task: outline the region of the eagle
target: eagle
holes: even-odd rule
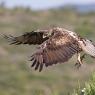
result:
[[[76,33],[72,31],[70,31],[64,28],[60,27],[52,27],[54,28],[46,29],[38,29],[31,32],[29,32],[25,33],[20,36],[15,36],[15,37],[11,35],[4,35],[4,39],[5,37],[9,42],[10,40],[10,44],[20,45],[21,44],[38,45],[37,50],[31,57],[30,61],[32,61],[31,67],[34,67],[35,70],[39,70],[40,73],[43,69],[43,67],[53,66],[52,65],[54,64],[63,63],[69,60],[72,56],[76,54],[77,56],[77,61],[75,65],[78,69],[83,63],[83,60],[87,54],[94,58],[95,58],[95,46],[93,42],[92,41],[82,37]]]

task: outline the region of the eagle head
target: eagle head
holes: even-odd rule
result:
[[[54,33],[53,29],[48,30],[50,31],[45,31],[43,34],[43,38],[50,37],[54,35]]]

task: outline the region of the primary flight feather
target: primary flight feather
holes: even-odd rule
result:
[[[10,44],[15,44],[17,45],[22,44],[37,45],[35,44],[40,45],[37,47],[39,47],[37,51],[31,56],[31,60],[29,61],[33,61],[31,67],[34,67],[36,71],[37,70],[42,71],[43,67],[46,66],[46,67],[50,66],[54,64],[61,63],[63,63],[69,60],[73,55],[77,53],[78,57],[77,58],[77,64],[76,62],[77,67],[80,67],[83,62],[82,63],[84,56],[85,58],[85,54],[81,56],[80,53],[83,52],[90,55],[90,56],[95,57],[95,46],[92,42],[92,41],[89,40],[81,37],[74,32],[66,30],[66,29],[58,27],[55,27],[50,29],[44,30],[38,30],[23,34],[23,35],[16,37],[14,37],[10,35],[8,36],[4,35],[4,37],[8,39],[10,42]]]

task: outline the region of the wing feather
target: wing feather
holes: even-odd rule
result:
[[[44,41],[48,39],[48,37],[44,38],[43,39],[44,29],[42,33],[42,31],[40,32],[41,31],[37,32],[34,31],[26,33],[20,36],[16,37],[9,35],[10,36],[4,35],[4,38],[9,39],[7,40],[11,43],[10,44],[20,45],[18,44],[30,44],[28,45],[35,44],[33,45],[38,44],[40,44],[44,42]]]
[[[41,63],[40,65],[39,72],[41,72],[43,68],[43,64]]]
[[[30,66],[33,67],[36,65],[36,60],[34,60],[32,65]]]

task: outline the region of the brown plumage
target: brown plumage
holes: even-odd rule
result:
[[[50,66],[54,64],[61,63],[63,63],[69,60],[75,53],[79,54],[80,52],[84,51],[86,52],[92,56],[95,56],[95,46],[92,45],[92,42],[86,39],[86,40],[82,38],[82,40],[80,36],[75,33],[71,31],[69,31],[63,28],[55,27],[56,28],[52,28],[47,30],[40,30],[37,32],[34,31],[34,32],[27,33],[18,37],[8,36],[4,36],[9,40],[11,40],[11,44],[17,44],[15,45],[22,44],[30,44],[28,45],[35,44],[33,45],[38,44],[39,46],[38,50],[31,56],[31,60],[29,60],[34,62],[32,63],[31,67],[34,67],[36,71],[37,70],[42,71],[43,67],[46,66],[46,67]],[[78,55],[78,62],[77,62],[79,65],[79,67],[81,63],[82,65],[82,61],[84,57],[84,54],[83,57],[80,57],[80,55]],[[87,46],[91,45],[92,49],[93,49],[94,53],[92,53],[91,49]],[[87,51],[89,48],[90,50],[87,52]],[[85,45],[86,43],[86,47]]]
[[[43,37],[44,33],[42,32],[37,32],[31,31],[33,32],[28,32],[20,36],[16,37],[14,37],[10,35],[8,36],[4,35],[4,37],[8,39],[11,43],[9,44],[17,44],[15,45],[24,44],[30,44],[28,45],[35,44],[33,45],[38,44],[40,44],[44,42],[44,41],[48,39],[48,37],[44,38]]]
[[[33,61],[32,67],[36,66],[35,67],[35,69],[38,69],[38,67],[40,72],[42,70],[42,66],[39,65],[45,65],[46,67],[51,65],[59,63],[63,63],[69,60],[73,55],[81,50],[79,47],[78,43],[77,42],[73,37],[68,34],[64,32],[62,34],[59,30],[59,32],[55,33],[55,35],[51,36],[53,37],[45,41],[45,43],[42,43],[42,48],[39,49],[38,52],[37,52],[32,56],[32,60],[30,61]],[[46,47],[43,47],[44,46]]]

